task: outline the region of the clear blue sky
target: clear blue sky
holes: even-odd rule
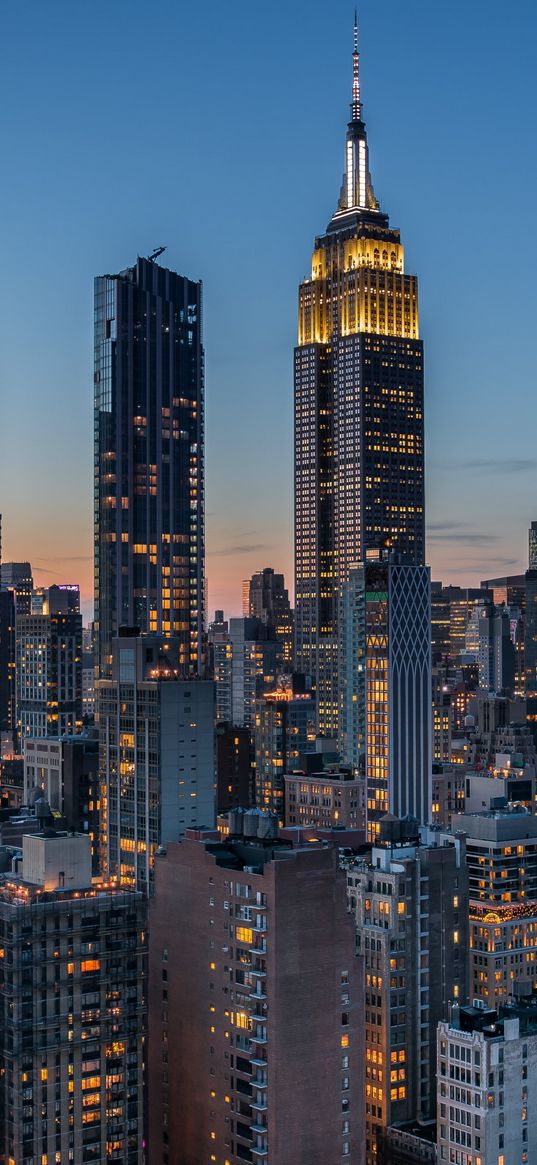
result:
[[[291,575],[292,451],[292,350],[295,338],[297,283],[309,269],[313,237],[325,228],[339,193],[350,88],[353,3],[297,0],[270,3],[98,0],[85,4],[53,0],[0,0],[0,105],[2,168],[0,232],[0,507],[4,515],[4,557],[30,558],[39,581],[81,581],[90,600],[92,540],[92,295],[94,274],[120,269],[164,242],[169,266],[204,282],[207,371],[207,532],[210,605],[240,610],[240,578],[269,563]],[[433,3],[429,0],[364,0],[359,7],[362,87],[375,191],[406,244],[407,269],[420,275],[421,329],[425,342],[429,555],[435,577],[462,582],[524,568],[527,524],[537,516],[537,478],[535,366],[535,195],[537,186],[535,64],[537,9],[534,0]]]

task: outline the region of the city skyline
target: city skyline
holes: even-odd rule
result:
[[[100,43],[99,22],[58,4],[56,26],[34,4],[30,31],[15,10],[6,17],[9,57],[4,79],[14,111],[4,130],[5,147],[12,157],[12,181],[5,193],[5,220],[11,226],[4,250],[2,377],[11,402],[0,445],[4,559],[30,559],[37,583],[80,582],[86,618],[90,612],[92,583],[91,507],[91,294],[93,275],[125,267],[136,253],[166,242],[165,265],[204,283],[207,423],[207,564],[210,607],[240,613],[241,580],[269,563],[292,583],[292,368],[296,291],[321,214],[328,220],[341,170],[341,143],[346,119],[352,6],[330,13],[331,37],[324,40],[325,7],[298,3],[291,17],[266,25],[264,13],[243,9],[223,14],[210,2],[202,14],[163,12],[171,34],[147,51],[149,106],[144,109],[129,62],[144,33],[142,5],[132,4],[128,29],[118,13],[107,13],[107,44]],[[499,4],[450,7],[450,24],[418,1],[403,13],[389,2],[382,25],[368,3],[358,10],[364,93],[376,193],[395,226],[404,228],[409,268],[420,272],[422,333],[426,343],[427,556],[434,577],[462,584],[524,568],[537,462],[531,445],[532,411],[525,399],[530,375],[531,241],[519,249],[504,238],[513,210],[529,203],[536,173],[525,146],[531,135],[530,45],[537,14],[523,3],[516,28],[504,22]],[[21,466],[17,442],[29,414],[34,420],[25,444],[32,463]],[[107,105],[113,100],[123,121],[119,138]],[[211,120],[218,109],[224,131],[217,140]],[[408,112],[402,128],[397,116],[403,91]],[[186,192],[180,178],[188,171],[198,176]],[[267,474],[258,474],[261,433]],[[259,82],[259,52],[267,65]],[[94,83],[107,77],[107,93]]]

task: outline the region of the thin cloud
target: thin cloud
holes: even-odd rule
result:
[[[93,557],[93,555],[65,556],[55,555],[53,560],[57,563],[64,562],[75,562],[90,561]],[[50,559],[45,560],[41,559],[33,559],[38,564],[50,561]]]
[[[437,521],[439,522],[428,523],[426,529],[429,531],[444,531],[455,530],[469,527],[470,523],[462,521]]]
[[[486,545],[497,541],[499,536],[495,534],[477,533],[452,533],[447,532],[443,533],[438,533],[430,535],[428,540],[431,542],[448,542]]]
[[[264,551],[271,548],[268,544],[261,543],[253,544],[238,544],[217,550],[214,550],[208,553],[208,557],[212,557],[240,555],[245,554]]]
[[[537,469],[537,460],[533,459],[515,458],[508,459],[476,459],[461,463],[460,466],[463,470],[492,470],[501,474],[513,474],[530,471]]]

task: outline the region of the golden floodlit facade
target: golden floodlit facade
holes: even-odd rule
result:
[[[398,230],[392,229],[375,196],[369,169],[368,145],[360,97],[359,58],[355,25],[351,114],[346,137],[344,177],[337,209],[324,235],[315,240],[311,274],[299,287],[298,345],[295,350],[295,537],[296,667],[313,676],[317,690],[319,731],[335,736],[338,728],[337,606],[340,589],[351,567],[365,560],[368,552],[392,545],[410,564],[424,563],[423,347],[419,337],[417,277],[404,271],[404,250]]]

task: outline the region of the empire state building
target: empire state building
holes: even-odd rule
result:
[[[392,546],[406,563],[421,564],[424,560],[424,485],[423,346],[419,338],[417,277],[405,273],[400,231],[391,227],[375,196],[369,169],[368,144],[362,113],[357,29],[355,21],[351,115],[346,134],[344,176],[337,208],[324,234],[315,239],[311,274],[299,287],[298,345],[295,350],[295,537],[296,669],[311,674],[317,690],[319,732],[336,735],[338,723],[338,599],[350,569],[381,549]]]

